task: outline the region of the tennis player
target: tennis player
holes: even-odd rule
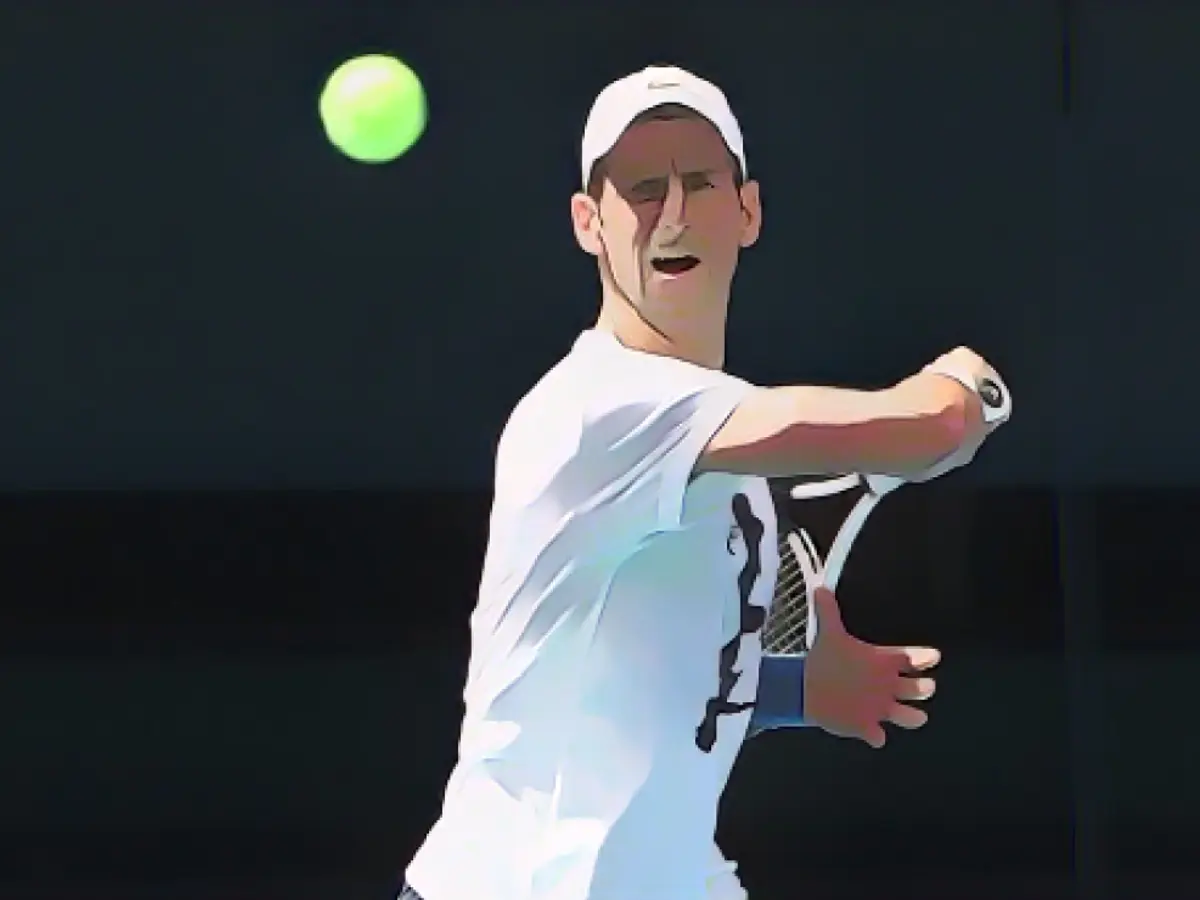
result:
[[[601,291],[600,319],[516,406],[498,444],[489,541],[476,611],[458,761],[448,782],[442,814],[407,871],[406,897],[427,900],[699,900],[745,896],[733,870],[714,846],[718,803],[748,729],[802,723],[881,746],[884,722],[915,729],[927,718],[911,704],[932,694],[936,650],[875,648],[846,634],[828,591],[814,597],[822,626],[809,657],[774,673],[763,669],[759,637],[778,567],[775,514],[764,476],[874,472],[918,477],[967,463],[986,434],[974,384],[991,369],[973,352],[960,348],[890,389],[868,392],[821,387],[757,387],[723,372],[727,306],[740,251],[756,242],[762,222],[758,185],[749,178],[741,131],[721,90],[680,68],[652,67],[610,84],[595,100],[582,141],[582,188],[569,205],[577,243],[597,260]]]

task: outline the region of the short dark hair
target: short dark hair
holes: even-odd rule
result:
[[[649,121],[669,121],[683,119],[696,119],[708,121],[703,115],[688,107],[677,104],[665,104],[650,109],[640,114],[631,121],[628,128]],[[586,193],[596,201],[600,200],[606,175],[607,153],[593,164],[587,183]],[[735,189],[741,189],[744,179],[740,161],[729,151],[729,156],[733,171]]]

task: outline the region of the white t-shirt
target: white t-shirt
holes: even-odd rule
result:
[[[741,890],[713,844],[718,803],[747,729],[757,689],[761,628],[778,567],[774,511],[765,480],[713,473],[692,477],[701,450],[752,387],[736,378],[674,359],[628,350],[607,333],[588,331],[517,406],[500,438],[489,542],[477,607],[471,619],[472,648],[458,761],[448,783],[442,815],[407,871],[408,883],[427,900],[705,900],[708,881],[722,882],[725,897]]]

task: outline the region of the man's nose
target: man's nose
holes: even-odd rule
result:
[[[667,227],[680,227],[685,224],[686,204],[686,194],[681,178],[676,174],[672,174],[668,180],[666,193],[659,216],[659,225]]]

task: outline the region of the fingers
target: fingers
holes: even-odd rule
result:
[[[901,657],[901,667],[903,671],[912,672],[919,672],[926,671],[938,665],[941,660],[940,651],[929,647],[903,647],[899,648],[891,648],[891,651]]]
[[[919,729],[928,722],[928,714],[923,710],[898,703],[892,707],[886,720],[901,728],[908,730]]]
[[[896,699],[904,701],[923,701],[932,697],[936,690],[936,681],[932,678],[915,678],[901,677],[895,693]]]
[[[930,717],[926,711],[908,704],[930,699],[936,693],[936,679],[929,677],[907,677],[903,675],[897,678],[893,690],[894,698],[881,720],[906,730],[918,730],[928,723]],[[928,669],[937,663],[937,651],[927,648],[905,648],[905,657],[914,669]],[[878,734],[884,730],[873,723],[865,730],[863,739],[873,747],[881,747],[882,743],[877,742]]]
[[[883,721],[906,730],[916,730],[924,726],[928,721],[928,715],[922,710],[896,702]],[[873,749],[881,749],[886,745],[887,737],[882,722],[874,722],[859,729],[857,737]]]

